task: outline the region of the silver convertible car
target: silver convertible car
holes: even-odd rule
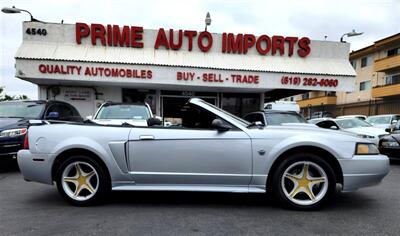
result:
[[[286,206],[298,209],[314,209],[319,207],[334,194],[337,184],[341,185],[343,191],[353,191],[359,188],[378,184],[389,172],[389,159],[380,153],[372,142],[338,131],[323,129],[311,126],[286,125],[280,126],[262,126],[258,123],[249,123],[200,99],[192,98],[179,111],[178,118],[179,124],[163,128],[154,118],[149,118],[147,127],[138,127],[127,124],[119,126],[92,124],[51,124],[33,121],[25,140],[25,149],[18,152],[18,161],[21,172],[26,180],[50,184],[56,183],[59,192],[65,199],[74,205],[88,205],[96,203],[105,198],[109,191],[131,190],[158,191],[203,191],[220,192],[271,193]]]

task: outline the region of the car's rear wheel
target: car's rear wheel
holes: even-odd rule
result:
[[[56,174],[56,178],[57,188],[61,195],[70,203],[74,205],[81,206],[92,205],[98,203],[103,200],[106,193],[110,190],[109,183],[105,170],[94,160],[86,156],[76,155],[68,158],[61,164]]]
[[[272,187],[276,198],[286,206],[296,209],[309,210],[316,209],[322,206],[334,193],[336,186],[336,180],[334,172],[328,163],[317,155],[303,153],[290,156],[280,163],[273,174]]]

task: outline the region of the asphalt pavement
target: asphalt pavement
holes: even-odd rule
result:
[[[400,235],[400,165],[392,165],[390,173],[380,185],[363,189],[353,193],[337,193],[330,203],[320,211],[306,212],[283,209],[277,204],[264,194],[189,193],[177,192],[113,192],[108,202],[103,205],[92,207],[74,207],[69,205],[59,196],[55,186],[51,186],[28,182],[23,180],[17,168],[13,163],[0,161],[0,235],[162,235],[311,235],[378,235]]]

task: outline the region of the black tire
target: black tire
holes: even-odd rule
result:
[[[106,196],[111,190],[111,186],[109,176],[107,171],[96,161],[92,158],[84,155],[73,155],[73,156],[66,158],[61,164],[56,173],[56,179],[57,188],[59,192],[66,201],[75,206],[90,206],[98,204],[104,201]],[[94,168],[97,173],[98,178],[95,179],[97,185],[97,189],[94,194],[90,198],[83,200],[77,200],[68,195],[66,191],[63,186],[62,177],[64,170],[73,163],[77,163],[78,162],[85,166],[84,162],[88,164]]]
[[[271,185],[274,197],[285,207],[292,209],[299,210],[317,210],[327,202],[332,196],[335,192],[336,186],[336,178],[333,170],[329,163],[322,158],[314,154],[308,153],[300,153],[291,155],[286,158],[280,163],[274,171],[273,169]],[[322,168],[326,175],[328,180],[326,193],[317,201],[308,205],[304,205],[293,202],[290,198],[286,196],[282,186],[282,179],[285,172],[288,168],[298,162],[302,162],[313,163],[317,165]]]

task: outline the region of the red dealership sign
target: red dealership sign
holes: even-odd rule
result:
[[[305,57],[310,54],[311,50],[310,45],[310,39],[306,37],[288,37],[273,35],[275,36],[262,35],[257,37],[252,34],[235,34],[224,32],[221,38],[221,52],[229,54],[247,54],[248,51],[253,48],[261,55],[277,55],[284,56],[285,54],[290,57],[295,54],[301,57]],[[89,38],[92,45],[97,45],[99,41],[101,46],[144,48],[143,36],[144,32],[143,27],[137,26],[132,26],[106,25],[97,24],[75,23],[76,39],[76,43],[81,44],[83,38]],[[166,31],[164,28],[159,28],[154,44],[154,49],[163,48],[167,50],[183,50],[192,51],[193,47],[196,47],[203,52],[208,52],[212,47],[215,42],[212,34],[206,31],[199,32],[190,30],[179,30],[175,31],[172,29]],[[183,39],[188,42],[187,47],[183,48]]]

